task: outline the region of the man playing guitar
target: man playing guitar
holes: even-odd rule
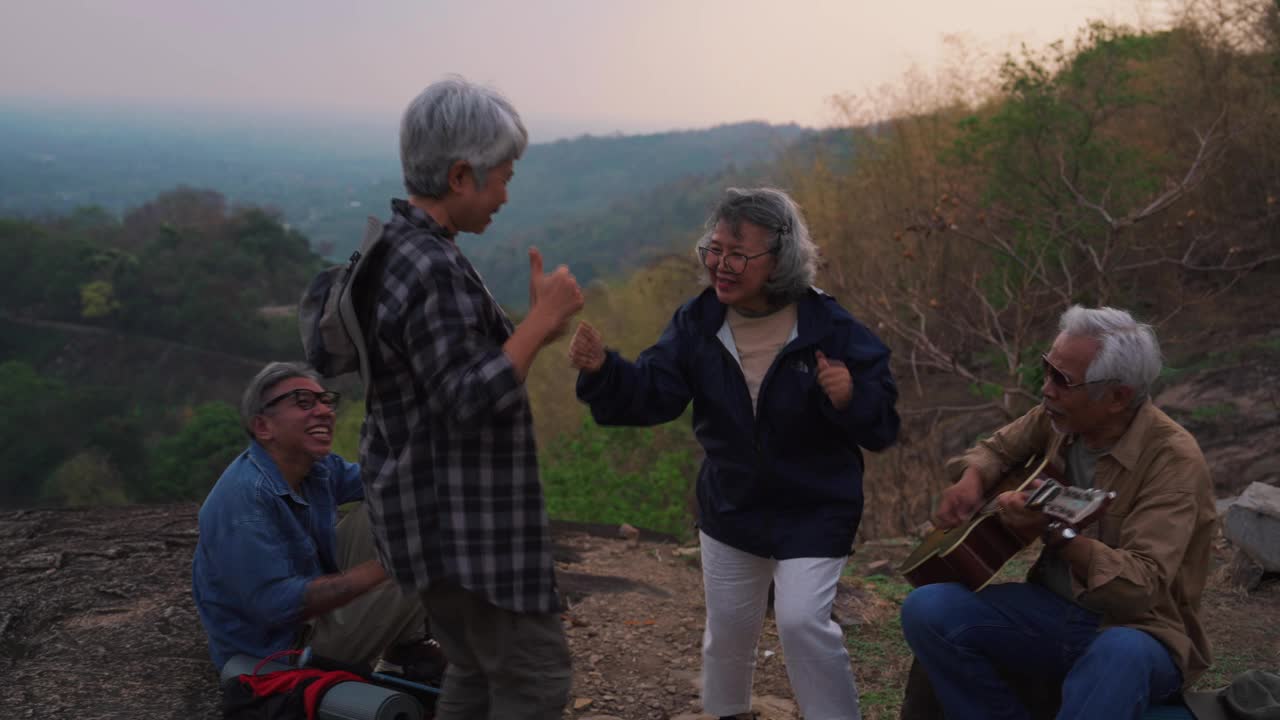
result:
[[[1027,506],[1036,490],[1004,492],[997,500],[999,521],[1020,536],[1041,535],[1045,547],[1025,583],[992,584],[975,593],[958,582],[927,584],[910,593],[902,608],[903,632],[948,718],[993,720],[1031,717],[1005,679],[1020,675],[1062,683],[1061,719],[1139,719],[1150,704],[1174,697],[1210,664],[1209,647],[1199,616],[1200,597],[1207,578],[1215,514],[1209,469],[1193,436],[1152,404],[1148,393],[1163,364],[1154,331],[1123,310],[1074,306],[1062,315],[1058,336],[1044,359],[1043,402],[951,462],[960,479],[945,491],[933,523],[946,529],[965,523],[1008,470],[1058,444],[1067,485],[1115,493],[1101,513],[1074,526]]]

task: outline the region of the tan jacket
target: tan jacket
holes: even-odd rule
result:
[[[1125,626],[1145,631],[1165,644],[1182,671],[1184,686],[1190,686],[1211,662],[1209,645],[1198,612],[1209,569],[1211,544],[1216,517],[1209,469],[1194,436],[1146,400],[1117,444],[1096,462],[1095,488],[1114,490],[1118,495],[1088,534],[1108,546],[1092,553],[1086,583],[1073,575],[1073,588],[1078,604],[1103,615],[1103,626]],[[966,466],[975,466],[990,490],[1008,470],[1045,451],[1057,436],[1040,405],[950,462],[956,477]]]

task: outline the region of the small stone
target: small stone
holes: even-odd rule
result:
[[[573,704],[573,708],[576,712],[582,710],[590,706],[593,702],[593,700],[589,698],[576,698]]]
[[[878,560],[868,564],[864,570],[864,576],[883,575],[887,576],[891,574],[892,563],[887,560]]]
[[[638,545],[640,538],[640,531],[636,528],[624,522],[619,528],[619,536],[628,541],[628,545],[634,546]]]

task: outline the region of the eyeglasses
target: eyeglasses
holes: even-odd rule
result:
[[[1048,360],[1047,355],[1041,357],[1044,375],[1052,384],[1059,388],[1066,390],[1070,390],[1090,385],[1121,382],[1120,380],[1111,378],[1073,383],[1067,375]]]
[[[323,391],[318,393],[308,389],[299,389],[292,390],[275,397],[261,405],[258,411],[260,413],[288,398],[292,397],[296,406],[301,410],[308,411],[314,407],[317,401],[331,408],[336,408],[341,396],[339,392],[333,391]]]
[[[706,268],[714,270],[722,266],[725,271],[734,274],[740,274],[744,272],[750,260],[777,253],[777,249],[771,249],[758,254],[749,256],[739,253],[731,253],[725,254],[722,250],[703,246],[699,246],[697,250],[701,261]]]

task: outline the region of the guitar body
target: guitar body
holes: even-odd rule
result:
[[[993,495],[969,521],[950,530],[934,529],[901,565],[898,569],[914,587],[941,582],[958,582],[975,591],[985,587],[1010,559],[1030,543],[1007,528],[996,516],[996,503]],[[1006,490],[1022,490],[1033,480],[1050,471],[1047,457],[1033,457],[1022,467],[1010,473],[998,486],[995,496]]]
[[[993,513],[977,515],[966,524],[950,530],[934,529],[903,564],[900,571],[914,587],[941,582],[959,582],[976,591],[987,585],[1009,560],[1029,544],[1004,526]]]

